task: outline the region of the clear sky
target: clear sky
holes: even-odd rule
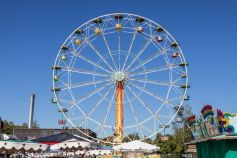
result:
[[[0,62],[1,71],[0,80],[0,115],[4,119],[13,121],[18,124],[27,122],[29,110],[29,97],[31,92],[36,94],[35,120],[36,118],[42,127],[57,127],[57,121],[60,117],[55,106],[50,103],[51,96],[52,76],[51,67],[53,64],[60,45],[75,28],[92,18],[105,14],[116,12],[125,12],[132,13],[144,16],[153,20],[165,27],[180,43],[186,58],[190,62],[189,71],[189,75],[191,87],[189,91],[191,98],[189,103],[192,107],[194,112],[198,113],[204,103],[209,103],[214,106],[233,113],[237,112],[237,83],[236,85],[237,77],[237,52],[235,47],[237,42],[237,2],[233,0],[224,1],[218,0],[201,0],[197,1],[183,0],[178,1],[172,0],[160,1],[162,0],[145,0],[147,1],[123,0],[117,1],[107,0],[95,1],[97,0],[74,1],[70,0],[64,1],[48,0],[34,1],[17,1],[7,0],[0,3],[0,44],[1,48],[0,53],[1,57]]]

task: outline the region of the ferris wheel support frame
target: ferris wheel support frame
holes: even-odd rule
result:
[[[123,106],[124,102],[123,104],[124,96],[124,85],[123,81],[117,81],[116,90],[116,111],[115,122],[116,132],[116,136],[114,141],[120,143],[122,142],[123,134],[123,123],[124,117],[123,110],[124,112],[123,108],[124,108]]]

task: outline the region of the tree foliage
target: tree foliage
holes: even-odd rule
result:
[[[26,123],[21,124],[23,125],[17,125],[13,123],[15,122],[11,121],[7,121],[5,120],[3,121],[4,125],[4,126],[2,130],[2,133],[7,134],[13,134],[13,129],[18,128],[28,128],[28,124]],[[39,128],[40,126],[37,120],[34,120],[32,128]]]

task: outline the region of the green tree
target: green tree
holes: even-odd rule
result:
[[[32,128],[40,128],[40,125],[37,120],[34,120],[32,126]]]
[[[169,157],[176,158],[181,158],[183,153],[185,152],[185,143],[190,141],[192,140],[192,136],[191,132],[187,126],[186,119],[188,116],[192,115],[192,109],[190,106],[186,105],[178,116],[183,118],[183,122],[179,123],[177,122],[173,122],[172,124],[173,134],[171,135],[165,135],[168,136],[168,141],[161,141],[162,134],[157,134],[157,135],[153,142],[156,145],[160,147],[160,151],[158,151],[162,156],[162,158],[171,158]]]
[[[4,121],[4,128],[2,129],[2,133],[9,134],[13,134],[13,129],[15,126],[13,122],[12,121],[8,121],[4,120],[3,123]]]
[[[127,134],[129,135],[123,138],[123,142],[128,142],[132,140],[139,140],[140,138],[138,134],[139,133],[134,133],[130,134]]]
[[[3,123],[4,121],[4,128],[2,129],[2,133],[7,134],[13,134],[13,129],[16,128],[28,128],[28,124],[26,123],[21,124],[23,125],[15,125],[13,121],[8,121],[4,120]],[[39,128],[40,126],[37,120],[36,119],[33,123],[32,129],[33,128]]]
[[[21,128],[28,128],[28,124],[24,122],[21,126],[23,127]]]

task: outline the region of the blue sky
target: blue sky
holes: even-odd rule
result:
[[[59,47],[70,33],[77,27],[90,19],[104,14],[116,12],[125,12],[132,13],[144,16],[153,20],[165,27],[180,43],[186,58],[190,62],[189,73],[191,87],[189,91],[191,98],[189,102],[195,113],[199,112],[203,104],[208,103],[220,108],[224,111],[237,112],[236,100],[237,78],[237,74],[236,70],[237,66],[237,54],[236,50],[237,24],[237,4],[234,0],[224,1],[217,0],[209,1],[202,0],[198,1],[191,1],[187,0],[177,1],[172,0],[162,1],[158,0],[150,1],[139,1],[129,0],[111,1],[107,0],[101,1],[92,0],[82,1],[24,1],[7,1],[1,2],[0,9],[0,32],[1,60],[0,65],[1,69],[0,86],[0,115],[4,119],[13,121],[18,124],[27,122],[29,109],[29,97],[32,92],[36,94],[35,120],[36,118],[42,127],[57,127],[57,120],[61,117],[57,112],[57,108],[50,103],[52,82],[51,78],[52,74],[51,67],[54,62]]]

